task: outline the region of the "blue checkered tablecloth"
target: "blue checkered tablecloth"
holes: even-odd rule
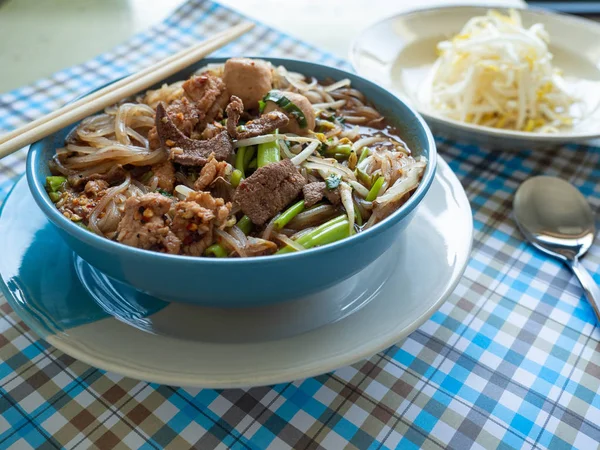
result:
[[[183,389],[145,383],[97,370],[58,351],[33,334],[0,296],[0,448],[199,448],[281,449],[504,448],[594,449],[600,446],[600,336],[592,309],[584,299],[578,283],[565,268],[524,243],[511,218],[512,197],[520,182],[538,173],[559,176],[577,185],[597,211],[600,201],[600,151],[597,147],[572,145],[548,151],[515,153],[494,152],[438,138],[439,151],[462,181],[473,207],[475,235],[472,259],[456,291],[433,317],[404,341],[363,362],[326,375],[272,387],[222,391]],[[0,95],[0,130],[8,130],[48,112],[92,88],[140,68],[240,20],[240,15],[211,1],[191,0],[164,22],[106,54],[28,86]],[[293,56],[348,68],[347,62],[259,24],[252,32],[217,53],[221,55],[257,54]],[[24,151],[0,161],[0,202],[24,169]],[[583,263],[600,283],[600,247],[594,246]]]

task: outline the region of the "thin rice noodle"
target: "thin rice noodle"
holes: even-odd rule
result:
[[[286,245],[292,248],[296,251],[302,251],[306,249],[306,248],[297,242],[291,239],[283,234],[279,233],[275,233],[274,237]]]
[[[241,257],[246,257],[247,254],[242,245],[237,239],[230,234],[224,231],[219,229],[215,229],[214,232],[218,237],[221,241],[220,243],[230,250],[235,252]]]
[[[131,182],[131,175],[127,173],[125,181],[121,184],[112,188],[108,189],[106,193],[98,203],[90,216],[88,224],[89,228],[97,234],[104,237],[104,234],[100,228],[98,222],[99,214],[104,210],[117,194],[121,193],[127,189]]]

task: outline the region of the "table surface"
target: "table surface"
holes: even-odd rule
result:
[[[364,361],[318,377],[265,388],[225,390],[187,389],[145,383],[98,370],[62,353],[35,335],[0,294],[0,448],[162,448],[319,449],[468,448],[585,449],[598,448],[600,441],[600,327],[576,280],[565,267],[526,244],[510,216],[514,190],[527,178],[541,174],[558,176],[576,185],[596,210],[600,208],[600,148],[589,145],[568,145],[543,152],[499,153],[435,136],[439,152],[463,183],[472,207],[475,232],[471,261],[456,290],[432,317],[405,340]],[[70,4],[93,12],[92,16],[74,8],[65,16],[66,0],[6,1],[0,8],[0,65],[3,82],[12,77],[11,86],[20,86],[59,67],[85,60],[145,26],[134,17],[157,21],[179,2],[132,0],[128,2],[79,0]],[[120,46],[117,51],[0,96],[0,129],[9,129],[41,115],[93,87],[127,73],[239,20],[235,14],[204,0],[189,0],[168,22]],[[234,2],[253,16],[312,42],[340,56],[345,56],[348,40],[364,25],[409,4],[401,1],[392,8],[381,0],[335,2],[291,1],[282,12],[272,0]],[[260,25],[229,50],[236,54],[252,47],[273,56],[286,55],[348,67],[342,60]],[[24,168],[25,151],[0,160],[0,202]],[[600,282],[600,246],[597,241],[582,262]],[[312,12],[318,7],[336,20],[319,22]],[[27,23],[42,24],[46,33],[28,33]],[[69,52],[55,50],[59,38],[69,43]],[[168,26],[170,33],[168,44],[156,40]],[[7,36],[22,47],[22,52],[8,44]],[[50,35],[58,40],[52,46],[46,41]],[[29,61],[10,62],[19,55]]]

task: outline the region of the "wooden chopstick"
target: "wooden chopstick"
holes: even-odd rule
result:
[[[234,40],[254,27],[254,23],[244,22],[219,33],[207,40],[203,41],[162,60],[157,63],[74,102],[64,106],[53,112],[46,115],[0,137],[0,159],[28,145],[105,108],[152,86],[198,61],[204,57]]]

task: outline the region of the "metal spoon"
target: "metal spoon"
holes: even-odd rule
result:
[[[545,176],[538,176],[527,180],[518,188],[513,203],[516,222],[524,235],[535,247],[561,260],[572,269],[582,286],[586,296],[600,323],[600,289],[590,274],[581,264],[579,260],[591,247],[596,233],[595,216],[583,195],[571,184],[558,178]]]

